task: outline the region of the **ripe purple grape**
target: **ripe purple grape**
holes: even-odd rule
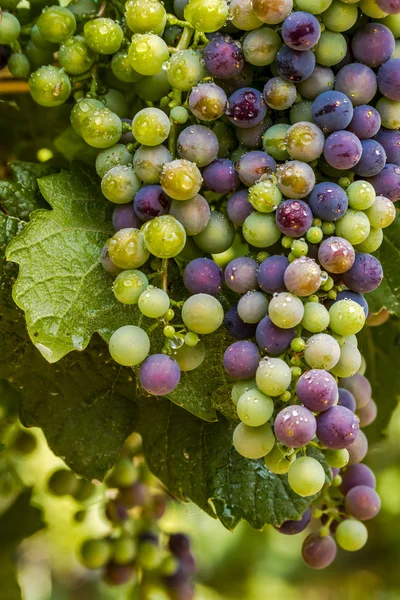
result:
[[[365,105],[356,106],[353,113],[353,117],[347,129],[356,135],[360,140],[372,138],[374,136],[379,132],[381,125],[381,118],[378,111],[373,107],[365,104]]]
[[[351,290],[361,294],[373,291],[380,285],[383,277],[383,272],[382,267],[378,259],[370,254],[362,253],[357,253],[352,267],[344,274],[343,279],[344,284]]]
[[[324,150],[324,157],[328,164],[338,170],[345,170],[352,169],[360,160],[362,153],[362,148],[360,140],[352,133],[348,131],[336,131],[330,135],[326,140]]]
[[[318,259],[323,268],[331,273],[338,274],[344,273],[350,269],[354,263],[356,254],[350,242],[340,237],[329,237],[323,241],[318,250]]]
[[[391,130],[381,127],[374,138],[382,145],[385,150],[387,157],[387,162],[391,164],[397,164],[400,160],[400,132],[397,130]]]
[[[398,0],[377,0],[377,4],[379,8],[383,11],[388,14],[392,14],[396,15],[400,13],[400,1]]]
[[[244,340],[253,337],[255,334],[257,326],[256,324],[252,324],[246,323],[239,317],[237,310],[237,305],[234,305],[226,312],[224,322],[226,328],[229,334],[233,337],[238,340]]]
[[[183,276],[183,281],[186,288],[191,294],[206,293],[204,294],[216,295],[220,292],[223,281],[223,275],[222,270],[213,260],[206,258],[196,258],[189,263],[186,267]]]
[[[245,219],[255,210],[251,204],[248,200],[249,193],[248,189],[244,189],[236,192],[231,196],[227,204],[227,213],[229,218],[235,226],[240,226],[244,224]]]
[[[213,131],[205,126],[197,125],[191,125],[182,130],[177,139],[177,149],[180,157],[195,163],[199,167],[204,167],[216,159],[218,154],[219,146],[217,137]]]
[[[317,427],[316,420],[311,411],[304,407],[299,405],[292,405],[281,410],[276,417],[274,425],[274,432],[277,439],[282,443],[289,447],[298,448],[308,444],[315,436]]]
[[[247,257],[240,257],[231,261],[225,268],[225,282],[230,289],[240,294],[243,294],[258,287],[257,280],[258,263],[254,259]]]
[[[248,379],[255,376],[261,357],[259,350],[254,343],[247,341],[237,341],[230,345],[225,351],[223,359],[224,370],[232,377],[236,379]]]
[[[395,48],[395,40],[391,31],[384,25],[376,23],[369,23],[357,31],[354,36],[352,42],[352,51],[356,60],[371,67],[377,67],[391,58]]]
[[[335,380],[329,372],[319,369],[313,369],[304,373],[299,379],[296,386],[296,393],[299,401],[307,408],[313,412],[321,412],[328,409],[335,404],[338,394],[338,388]]]
[[[261,350],[268,354],[274,355],[278,355],[287,350],[295,336],[295,329],[283,329],[275,325],[272,322],[269,316],[265,316],[259,323],[256,330],[256,341]]]
[[[356,403],[354,398],[355,397],[351,394],[352,393],[344,388],[340,388],[339,386],[338,391],[339,396],[338,403],[339,406],[343,406],[347,408],[354,413],[356,409]]]
[[[378,82],[379,90],[383,95],[392,100],[396,101],[400,101],[400,58],[392,58],[381,66],[378,72]]]
[[[357,416],[348,409],[342,406],[333,406],[317,416],[317,436],[321,443],[328,448],[336,450],[347,448],[353,443],[357,436],[359,429],[359,420]]]
[[[282,523],[281,527],[275,526],[276,530],[285,535],[295,535],[304,531],[310,522],[311,518],[311,510],[309,506],[302,516],[300,520],[288,520]]]
[[[341,386],[352,394],[355,400],[357,409],[364,407],[368,402],[371,397],[372,390],[371,385],[367,378],[363,375],[357,373],[351,377],[347,378],[341,380]]]
[[[352,445],[348,447],[349,455],[349,460],[348,465],[353,465],[362,461],[365,457],[368,451],[368,441],[363,431],[361,429]]]
[[[336,76],[335,89],[346,94],[354,106],[366,104],[374,98],[377,90],[377,83],[376,76],[372,69],[366,65],[355,63],[351,63],[340,69]]]
[[[302,557],[307,566],[316,569],[322,569],[328,567],[335,559],[337,551],[335,540],[329,535],[320,537],[322,536],[317,532],[312,533],[304,540],[302,548]]]
[[[340,490],[344,496],[353,488],[359,486],[367,486],[373,489],[376,487],[376,479],[374,474],[370,468],[363,464],[358,463],[347,467],[345,471],[342,474],[342,482],[340,486]]]
[[[277,255],[273,255],[263,261],[258,268],[257,279],[259,285],[264,292],[271,294],[282,292],[286,290],[284,282],[284,274],[289,264],[288,260],[285,256]]]
[[[286,18],[282,25],[281,35],[286,45],[295,50],[301,51],[308,50],[314,47],[317,43],[321,34],[320,25],[316,17],[308,12],[299,11],[293,13]]]
[[[240,182],[231,160],[222,158],[214,160],[211,164],[207,165],[203,172],[204,185],[207,189],[220,194],[226,194],[232,192],[239,187]]]
[[[134,210],[134,207],[132,202],[126,204],[116,205],[113,211],[112,220],[113,227],[117,231],[121,229],[130,228],[134,228],[139,229],[144,222],[139,218]]]
[[[235,126],[239,127],[248,128],[253,127],[262,121],[266,115],[266,106],[262,93],[253,88],[247,87],[236,91],[229,97],[226,112],[229,119]]]
[[[237,172],[241,181],[248,187],[253,185],[265,175],[268,175],[276,171],[276,162],[271,156],[264,152],[260,151],[253,151],[243,154],[235,166]]]
[[[362,149],[362,156],[358,163],[353,167],[353,171],[359,176],[364,177],[371,177],[381,172],[386,163],[386,153],[383,147],[375,140],[370,139],[361,141]]]
[[[372,397],[365,406],[357,410],[357,415],[360,420],[360,427],[363,428],[368,426],[374,422],[376,418],[377,414],[377,406]]]
[[[238,75],[243,68],[244,64],[244,57],[242,49],[240,45],[230,37],[227,36],[224,38],[219,37],[209,42],[204,49],[203,53],[203,57],[207,71],[214,77],[225,79],[230,79]]]
[[[304,235],[312,225],[313,216],[310,208],[304,201],[298,200],[287,200],[280,204],[276,212],[276,224],[280,231],[285,235],[291,237],[300,237]]]
[[[316,61],[314,53],[311,50],[299,51],[294,50],[286,45],[283,45],[278,52],[276,59],[276,65],[278,73],[282,79],[295,83],[298,83],[310,77],[315,67]]]
[[[353,115],[353,107],[349,97],[340,91],[332,91],[322,92],[314,101],[312,105],[312,112],[313,120],[319,127],[325,131],[330,132],[341,130],[346,128],[351,122]]]
[[[400,166],[393,164],[389,164],[387,163],[383,169],[375,176],[369,179],[369,181],[373,186],[377,195],[383,196],[395,202],[400,201]]]
[[[134,209],[137,216],[143,221],[148,221],[159,216],[164,215],[168,212],[169,198],[165,193],[160,185],[156,184],[144,186],[138,191],[134,199]]]
[[[355,518],[362,521],[374,518],[378,513],[380,509],[380,499],[375,490],[368,486],[361,485],[352,488],[347,494],[345,500],[345,507],[346,511]]]
[[[329,182],[324,182],[317,184],[309,196],[308,201],[314,215],[319,218],[326,221],[335,221],[344,215],[348,207],[348,199],[346,193],[338,184]]]
[[[141,366],[139,376],[142,387],[149,393],[153,395],[159,395],[163,396],[169,394],[178,386],[180,379],[180,370],[177,362],[171,357],[164,354],[155,354],[148,357]]]

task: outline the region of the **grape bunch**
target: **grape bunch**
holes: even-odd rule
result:
[[[116,329],[109,340],[109,353],[118,364],[133,368],[143,393],[164,397],[179,389],[181,374],[199,368],[207,353],[207,338],[223,327],[231,338],[221,365],[232,384],[232,398],[239,420],[232,437],[235,450],[249,460],[263,459],[270,472],[284,476],[294,493],[315,499],[300,521],[288,521],[278,529],[285,534],[299,533],[314,516],[321,526],[304,541],[303,558],[311,568],[324,568],[334,560],[337,544],[348,552],[360,549],[367,541],[365,522],[380,511],[374,476],[362,462],[369,446],[363,430],[377,415],[357,338],[370,314],[364,295],[377,289],[384,274],[374,252],[382,245],[383,230],[394,222],[400,192],[400,3],[396,0],[363,0],[359,3],[324,0],[231,0],[174,0],[173,13],[157,0],[128,0],[125,5],[116,1],[89,14],[80,9],[80,2],[45,8],[31,27],[21,29],[14,6],[1,14],[0,35],[3,56],[13,76],[29,79],[30,94],[41,105],[51,107],[70,102],[72,130],[98,152],[95,165],[104,197],[114,205],[112,219],[115,231],[99,256],[115,296],[121,305],[137,305],[139,321]],[[163,344],[154,343],[152,333],[162,329]],[[184,283],[176,295],[176,277]],[[119,514],[118,501],[109,504]]]

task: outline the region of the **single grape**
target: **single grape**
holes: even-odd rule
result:
[[[317,460],[308,456],[303,456],[296,459],[291,465],[288,472],[288,481],[290,486],[294,492],[303,497],[310,496],[319,492],[325,483],[325,473],[323,468]]]
[[[134,269],[143,265],[148,259],[150,254],[145,245],[143,234],[138,229],[132,228],[124,228],[116,232],[113,237],[108,240],[106,244],[112,261],[119,267],[123,269]]]
[[[180,369],[178,363],[171,357],[164,354],[154,354],[146,359],[144,363],[141,365],[139,375],[140,379],[140,383],[144,389],[152,395],[161,396],[169,394],[178,386],[180,379]]]
[[[160,35],[163,31],[165,27],[167,18],[165,9],[162,3],[157,0],[147,0],[146,5],[145,5],[139,0],[130,0],[125,5],[125,15],[128,26],[133,33],[142,33],[151,32]]]
[[[237,341],[230,345],[225,351],[223,359],[224,370],[232,377],[236,379],[246,379],[254,376],[257,370],[261,357],[261,356],[257,347],[254,343],[247,341]]]
[[[189,1],[184,10],[184,16],[187,21],[197,29],[206,32],[214,32],[224,26],[228,16],[228,5],[226,0],[189,0]]]
[[[326,221],[335,221],[344,215],[348,207],[348,200],[345,192],[339,185],[329,182],[323,182],[316,185],[308,198],[308,202],[315,216]]]
[[[338,390],[339,394],[338,405],[344,406],[353,412],[355,412],[356,408],[356,403],[353,395],[351,392],[344,388],[339,387]]]
[[[368,537],[368,533],[364,524],[356,520],[350,519],[341,522],[338,526],[336,532],[336,540],[339,546],[345,550],[353,552],[361,549],[366,544]]]
[[[350,184],[346,191],[348,198],[350,207],[356,210],[364,210],[370,207],[375,202],[376,196],[375,191],[373,187],[369,182],[360,180],[354,182]],[[365,140],[368,141],[374,141],[372,140]]]
[[[276,224],[280,231],[285,235],[291,237],[300,237],[304,235],[311,226],[313,217],[310,207],[304,201],[291,199],[293,200],[287,200],[281,203],[276,212]],[[306,185],[308,185],[314,181],[314,174],[313,176],[313,180]],[[301,183],[303,186],[303,177]],[[281,185],[281,191],[284,193]]]
[[[166,63],[168,81],[171,86],[182,91],[189,91],[198,84],[205,74],[202,60],[200,54],[194,50],[190,49],[180,50],[172,54],[167,64]]]
[[[327,309],[320,303],[309,302],[304,305],[304,314],[303,318],[301,322],[302,326],[308,331],[312,333],[319,333],[325,330],[329,325],[329,313]]]
[[[331,273],[343,273],[350,269],[354,262],[355,258],[355,252],[350,242],[343,238],[333,236],[324,240],[320,246],[318,252],[318,259],[322,267]]]
[[[196,164],[184,159],[176,159],[164,165],[161,172],[160,182],[162,187],[166,194],[175,200],[188,200],[194,196],[199,192],[202,182],[201,174]]]
[[[359,429],[359,419],[355,416],[353,412],[343,406],[333,406],[327,410],[319,414],[317,418],[317,436],[321,443],[328,448],[336,450],[347,448],[353,443],[357,436]]]
[[[360,293],[360,294],[369,292],[375,290],[381,283],[383,276],[382,266],[378,260],[372,255],[364,253],[356,253],[354,264],[343,276],[343,281],[350,290]]]
[[[298,122],[289,128],[286,139],[287,150],[290,156],[298,161],[311,162],[319,158],[323,151],[325,138],[321,130],[315,124],[306,122]]]
[[[217,211],[212,211],[207,225],[204,230],[199,233],[193,238],[196,245],[205,252],[213,254],[218,254],[224,252],[230,248],[234,242],[235,234],[234,226],[224,213]]]
[[[263,93],[266,105],[275,110],[285,110],[291,107],[296,100],[297,92],[295,85],[291,82],[285,81],[279,77],[276,77],[269,80],[264,86]]]
[[[83,122],[81,128],[82,136],[86,143],[96,148],[107,148],[115,145],[120,139],[122,131],[122,124],[120,119],[117,115],[106,108],[97,108],[90,112]]]
[[[299,401],[309,410],[315,412],[321,412],[328,409],[336,403],[338,396],[338,389],[335,379],[325,370],[317,369],[313,369],[304,373],[299,379],[296,386],[296,393]]]
[[[240,45],[230,37],[219,37],[209,42],[204,49],[203,53],[203,57],[207,71],[214,77],[225,79],[229,79],[236,76],[242,69],[244,65],[244,60],[243,51]]]
[[[129,56],[127,50],[121,50],[113,55],[111,62],[111,68],[114,75],[121,81],[128,83],[135,83],[142,79],[142,75],[136,72],[132,67],[129,60]]]
[[[357,31],[353,37],[352,42],[352,51],[355,59],[360,62],[372,67],[376,67],[390,59],[395,48],[395,41],[392,32],[385,26],[379,23],[369,23]]]
[[[275,529],[281,533],[287,535],[295,535],[305,530],[311,520],[311,509],[308,507],[302,516],[300,520],[290,520],[284,521],[280,527],[276,526],[275,525]]]
[[[118,51],[124,38],[124,34],[122,29],[119,24],[112,19],[103,17],[88,21],[84,24],[84,36],[89,47],[97,53],[102,54],[113,54]]]
[[[118,364],[125,366],[133,366],[138,364],[144,360],[149,353],[150,349],[150,341],[146,332],[139,327],[131,325],[126,325],[116,330],[112,335],[109,341],[109,350],[112,357]]]
[[[380,499],[375,490],[368,486],[361,485],[352,488],[347,494],[345,498],[345,502],[346,512],[347,512],[354,517],[362,521],[368,520],[375,517],[378,513],[380,509]]]
[[[374,474],[370,468],[363,464],[355,464],[348,466],[342,475],[342,482],[340,486],[340,490],[344,496],[352,489],[358,486],[367,487],[375,489],[376,485],[376,479]]]
[[[370,67],[357,63],[353,63],[343,66],[336,75],[335,89],[347,95],[355,107],[359,105],[368,104],[375,96],[377,89],[377,84],[376,75]]]
[[[108,170],[103,177],[101,183],[101,189],[104,196],[110,201],[116,204],[124,204],[132,201],[138,191],[139,191],[141,183],[131,166],[122,164],[122,165],[115,166]]]
[[[266,423],[258,427],[250,427],[241,422],[235,429],[233,435],[233,444],[237,452],[246,458],[253,459],[261,458],[269,453],[274,446],[275,440],[270,423]]]
[[[357,373],[361,365],[362,358],[360,352],[356,346],[346,339],[340,347],[340,358],[337,364],[331,369],[331,373],[338,377],[350,377]]]
[[[197,193],[194,197],[186,201],[177,201],[173,200],[170,207],[169,213],[177,219],[184,227],[187,235],[196,235],[205,229],[210,221],[211,215],[210,206],[204,197]]]
[[[353,171],[359,176],[364,177],[371,177],[381,172],[386,163],[386,153],[383,147],[375,140],[368,139],[368,140],[361,140],[362,150],[362,156],[358,163],[353,167]]]
[[[277,439],[283,444],[291,448],[299,448],[308,444],[314,438],[316,431],[316,420],[312,412],[303,406],[295,405],[283,408],[276,416],[274,426],[274,432]]]
[[[138,74],[149,76],[157,74],[161,69],[163,65],[169,58],[169,54],[168,47],[164,40],[157,35],[150,33],[137,33],[132,37],[132,41],[128,49],[128,58],[131,66]]]
[[[322,129],[329,132],[345,129],[350,123],[353,117],[353,108],[350,100],[348,96],[340,91],[332,91],[322,92],[314,101],[312,105],[312,114],[314,122]]]
[[[364,428],[371,424],[375,421],[377,414],[377,406],[374,400],[370,399],[366,405],[357,411],[357,415],[360,420],[360,427]]]
[[[318,264],[313,259],[303,256],[290,263],[285,272],[284,277],[284,282],[288,291],[295,295],[303,297],[312,295],[319,289],[321,282],[321,270]]]
[[[38,29],[43,38],[50,42],[59,44],[71,36],[72,36],[76,28],[76,22],[74,14],[67,8],[59,6],[46,6],[42,11],[36,23]],[[0,43],[4,43],[1,38],[1,28],[3,25],[3,21],[0,30]],[[3,13],[2,20],[4,21],[4,15],[8,13]]]
[[[267,178],[266,180],[259,181],[250,188],[248,199],[253,208],[262,213],[269,213],[274,211],[279,205],[282,200],[282,194],[277,185]]]
[[[293,6],[292,0],[253,0],[252,6],[255,13],[258,18],[265,23],[274,25],[282,22],[292,12]]]
[[[348,462],[349,458],[349,453],[347,449],[343,449],[339,450],[327,450],[325,454],[325,458],[328,463],[331,467],[340,469],[346,466]]]
[[[334,560],[336,556],[337,550],[336,544],[334,540],[330,535],[322,536],[317,532],[313,532],[304,540],[302,548],[302,556],[306,565],[314,569],[323,569],[329,566]]]
[[[165,146],[161,145],[156,146],[140,146],[136,151],[134,155],[133,162],[134,169],[139,178],[146,184],[160,183],[161,173],[164,165],[172,160],[171,155]]]
[[[153,75],[141,77],[140,81],[134,84],[133,87],[138,97],[142,99],[146,102],[158,102],[165,96],[169,94],[171,90],[171,86],[168,80],[166,70],[162,69]],[[143,104],[138,102],[138,107],[141,108]]]
[[[226,209],[228,217],[234,226],[241,226],[254,209],[248,200],[249,193],[248,190],[243,189],[236,192],[232,195],[228,201]]]
[[[234,383],[232,387],[231,398],[234,405],[237,406],[240,397],[251,390],[255,390],[257,388],[255,378],[239,381]]]
[[[289,348],[290,345],[295,336],[295,331],[293,328],[285,329],[278,327],[272,322],[269,316],[265,316],[259,323],[256,330],[256,339],[260,349],[269,354],[275,355],[276,354],[280,354]]]
[[[344,216],[339,219],[336,224],[336,232],[339,237],[343,238],[352,244],[352,245],[359,244],[367,238],[370,232],[370,223],[367,216],[361,211],[352,209],[348,209]]]
[[[239,317],[246,323],[259,323],[263,317],[267,314],[268,302],[264,294],[257,291],[248,291],[239,301],[237,306]]]
[[[371,207],[365,210],[365,214],[367,215],[371,225],[371,227],[379,228],[383,228],[387,227],[394,221],[396,213],[395,207],[392,201],[382,196],[376,196],[375,201]]]
[[[278,358],[271,358],[265,357],[260,362],[256,372],[256,377],[257,387],[264,393],[269,396],[279,396],[287,390],[291,382],[292,375],[289,366],[282,360]]]
[[[147,248],[153,255],[159,258],[172,258],[181,252],[185,245],[186,239],[186,233],[184,228],[180,222],[171,215],[163,215],[154,218],[146,222],[142,229],[144,241]]]
[[[368,451],[368,441],[363,431],[360,430],[355,440],[352,445],[348,448],[349,452],[349,465],[353,465],[362,461],[365,457]]]
[[[324,24],[329,30],[339,32],[349,31],[357,21],[358,15],[358,9],[354,4],[341,2],[338,0],[334,0],[328,9],[323,14],[322,19]]]
[[[263,149],[276,160],[282,161],[289,159],[289,155],[286,149],[286,138],[287,132],[290,126],[286,124],[278,124],[268,128],[263,137]]]
[[[219,293],[221,289],[223,280],[222,269],[213,261],[207,258],[197,258],[189,263],[186,267],[183,276],[183,281],[186,288],[191,294],[196,294],[201,293],[215,295]]]
[[[300,51],[294,50],[286,45],[282,45],[276,56],[276,68],[279,75],[284,80],[295,83],[301,82],[307,79],[312,73],[315,67],[316,61],[315,54],[310,50]]]
[[[303,51],[313,48],[317,43],[321,34],[319,22],[314,16],[307,12],[299,11],[288,16],[283,23],[282,28],[282,37],[285,44],[295,50]]]
[[[328,92],[333,89],[335,77],[333,71],[329,68],[316,65],[315,69],[307,79],[297,84],[297,88],[303,98],[310,100],[314,100],[324,92]]]
[[[243,154],[235,166],[237,172],[242,183],[249,187],[253,185],[263,177],[276,171],[276,164],[274,159],[266,153],[261,151],[254,151]]]
[[[253,88],[245,87],[236,91],[229,97],[226,112],[229,119],[235,126],[246,128],[253,127],[262,121],[266,115],[266,107],[264,99],[261,92]]]
[[[394,202],[397,202],[400,198],[400,165],[385,164],[387,165],[375,176],[369,180],[373,186],[377,195],[381,195],[389,199]]]
[[[132,165],[132,155],[126,150],[126,146],[122,144],[116,144],[113,146],[100,151],[96,159],[96,172],[102,179],[108,170],[116,166],[121,165]]]
[[[285,256],[276,255],[269,257],[262,262],[258,268],[257,279],[259,286],[267,293],[272,294],[285,291],[284,274],[289,263]]]
[[[102,250],[100,258],[102,266],[105,271],[111,275],[115,277],[117,275],[121,272],[121,268],[114,264],[109,254],[107,246],[104,246]]]
[[[192,331],[199,334],[208,334],[217,330],[222,323],[224,316],[224,312],[220,302],[210,295],[202,293],[198,293],[186,300],[182,308],[182,319],[186,326]]]
[[[113,292],[118,301],[124,304],[138,304],[139,296],[144,292],[148,285],[148,279],[143,272],[136,270],[126,270],[119,274],[114,281],[113,286]]]
[[[177,362],[181,370],[185,372],[191,371],[197,368],[201,365],[204,360],[206,353],[205,347],[203,341],[199,341],[195,346],[191,347],[185,344],[180,347],[180,348],[172,350],[172,356]]]
[[[276,326],[284,329],[290,329],[298,325],[302,320],[304,313],[304,306],[301,300],[292,294],[287,292],[283,292],[278,294],[274,295],[269,304],[268,313],[271,320]]]
[[[146,289],[142,292],[138,299],[138,306],[141,313],[150,318],[158,318],[164,315],[170,307],[170,301],[168,295],[165,291],[148,285]]]
[[[134,209],[137,216],[143,221],[149,221],[156,217],[164,215],[167,213],[169,204],[169,199],[162,189],[160,185],[148,185],[143,187],[136,193],[134,201]]]
[[[344,379],[341,382],[342,387],[344,388],[352,394],[354,398],[356,403],[357,409],[364,407],[368,402],[370,400],[372,391],[371,386],[368,380],[365,376],[359,374],[355,374],[354,376]]]
[[[104,105],[99,101],[94,99],[87,98],[83,98],[76,103],[73,108],[71,112],[70,118],[71,124],[74,130],[78,135],[82,135],[82,125],[85,119],[96,109],[103,108]],[[105,174],[105,170],[104,172],[97,172],[101,177]],[[111,163],[109,168],[116,165],[112,164]],[[103,168],[105,168],[105,164]]]
[[[27,57],[22,53],[13,53],[8,60],[7,66],[10,72],[15,78],[20,79],[27,79],[29,76],[31,68],[30,63]],[[4,68],[0,64],[0,68]]]
[[[199,125],[191,125],[183,130],[180,134],[177,141],[177,148],[180,157],[193,162],[199,167],[203,167],[209,164],[217,158],[218,152],[218,140],[215,134],[209,128]]]
[[[227,103],[227,96],[224,90],[219,86],[214,83],[201,83],[193,88],[190,92],[188,101],[190,110],[196,118],[207,121],[211,121],[219,118],[224,114]]]
[[[170,121],[165,113],[159,109],[155,108],[145,108],[138,112],[135,116],[132,122],[132,132],[137,141],[138,141],[149,146],[157,146],[167,139],[170,131]]]
[[[264,457],[264,461],[265,465],[269,471],[278,475],[287,473],[290,467],[292,461],[290,457],[287,457],[281,448],[280,444],[275,444],[274,448]],[[281,533],[285,533],[289,534],[289,532],[282,531]],[[290,529],[294,530],[295,526]],[[292,521],[287,522],[292,524]]]
[[[243,41],[243,49],[244,57],[248,63],[257,66],[264,66],[269,65],[275,61],[279,49],[281,45],[281,40],[277,32],[268,27],[260,27],[246,34]]]
[[[387,150],[385,144],[380,141],[380,135],[381,119],[378,111],[370,105],[361,105],[354,108],[353,117],[347,129],[356,135],[360,139],[368,139],[376,135],[376,139],[382,144],[386,151]],[[388,156],[389,162],[393,162],[392,158]]]
[[[87,539],[82,545],[80,549],[80,557],[83,564],[90,569],[97,569],[102,568],[107,564],[111,557],[112,549],[111,545],[107,539]]]
[[[329,370],[336,365],[340,358],[340,347],[337,341],[332,336],[323,333],[319,333],[310,337],[307,342],[307,345],[304,354],[304,358],[307,364],[312,368]]]
[[[240,182],[232,161],[228,159],[222,159],[218,158],[211,163],[207,165],[203,172],[204,184],[207,189],[219,194],[226,194],[232,192],[239,187]]]
[[[225,281],[228,287],[234,291],[243,294],[253,289],[257,288],[257,277],[258,263],[254,260],[247,257],[239,257],[230,262],[225,269]]]
[[[385,97],[383,97],[377,102],[376,106],[381,118],[382,125],[386,128],[390,130],[397,130],[400,126],[400,103],[396,101],[391,100]]]
[[[68,76],[63,70],[53,66],[42,66],[31,75],[28,82],[31,95],[39,105],[47,107],[56,107],[65,102],[68,98],[71,92],[71,84]]]
[[[328,67],[338,65],[345,58],[347,51],[347,45],[345,37],[341,33],[330,31],[326,28],[321,34],[320,39],[315,54],[316,62],[320,65]],[[332,3],[328,0],[329,5]]]
[[[387,129],[381,127],[374,138],[384,147],[387,157],[387,162],[391,164],[399,162],[400,158],[400,131]]]
[[[324,151],[324,158],[331,167],[340,170],[352,169],[360,160],[362,153],[362,146],[360,140],[352,133],[348,131],[337,131],[329,135],[325,142]]]
[[[83,36],[75,36],[64,41],[61,45],[58,54],[58,59],[61,67],[62,67],[69,73],[73,75],[78,75],[83,73],[89,69],[92,65],[95,57],[94,53],[87,44]]]
[[[272,415],[274,407],[274,404],[271,398],[265,395],[256,389],[252,389],[243,393],[240,397],[237,404],[237,410],[239,418],[245,424],[252,427],[258,427],[264,425],[269,420]]]

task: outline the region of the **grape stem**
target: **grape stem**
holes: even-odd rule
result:
[[[184,28],[182,34],[182,35],[176,47],[177,50],[182,50],[188,48],[189,45],[194,31],[192,27],[187,23],[188,24],[184,24]]]
[[[166,258],[162,259],[162,267],[161,271],[162,277],[162,285],[163,289],[167,294],[168,292],[168,260],[169,259]]]

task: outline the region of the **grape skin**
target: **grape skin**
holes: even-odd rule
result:
[[[275,440],[270,423],[266,423],[258,427],[250,427],[241,422],[235,429],[233,435],[233,444],[237,452],[246,458],[253,459],[258,459],[268,454],[274,446]]]
[[[311,411],[304,407],[295,405],[284,408],[280,411],[276,417],[274,425],[274,431],[275,435],[280,442],[288,447],[299,448],[306,445],[314,438],[316,431],[316,421],[314,416]]]
[[[303,497],[310,496],[319,492],[325,483],[325,473],[323,468],[317,460],[311,457],[303,456],[296,459],[291,465],[288,472],[288,481],[291,488],[299,495]]]

